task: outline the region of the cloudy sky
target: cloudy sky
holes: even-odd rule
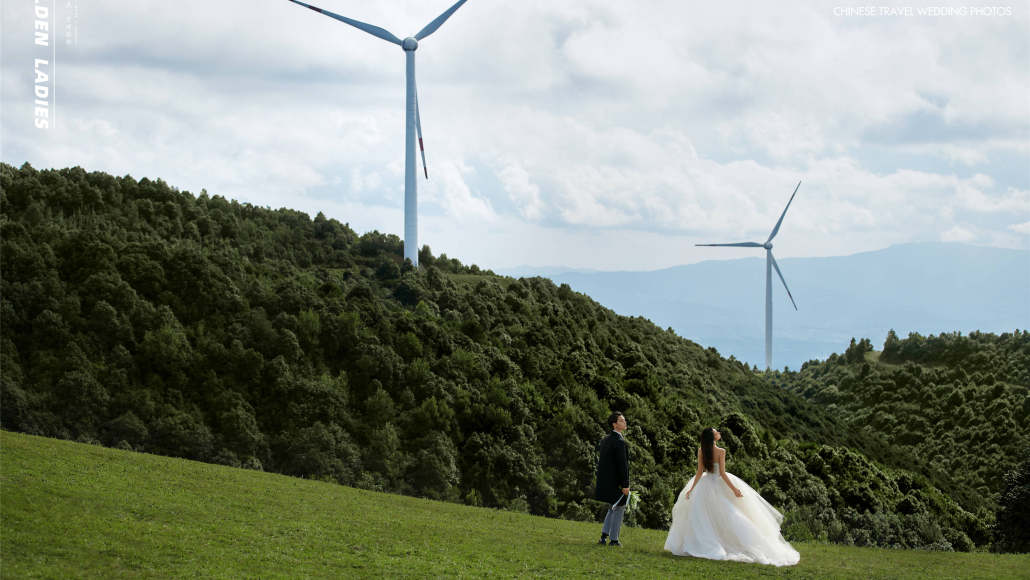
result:
[[[521,265],[640,270],[752,255],[748,250],[694,248],[700,242],[764,241],[798,181],[803,182],[777,240],[777,257],[843,255],[906,242],[945,241],[1030,250],[1030,2],[1005,0],[995,7],[932,3],[743,2],[724,7],[675,0],[470,0],[416,51],[419,94],[430,181],[420,181],[420,244],[481,267],[499,269]],[[183,190],[207,192],[263,206],[324,213],[357,229],[403,234],[404,55],[398,47],[284,0],[143,2],[104,0],[7,0],[2,6],[2,160],[51,168],[77,165],[118,175],[159,178]],[[322,7],[387,29],[401,37],[413,34],[450,6],[451,0],[313,0]],[[35,128],[35,96],[42,84],[48,129]],[[48,25],[49,47],[33,43],[38,19]],[[34,3],[49,9],[42,19],[34,16]]]

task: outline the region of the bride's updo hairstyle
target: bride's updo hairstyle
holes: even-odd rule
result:
[[[714,428],[708,427],[702,430],[700,437],[702,456],[705,471],[711,472],[713,468],[714,446]]]

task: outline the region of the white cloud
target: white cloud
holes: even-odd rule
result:
[[[528,172],[519,163],[509,162],[500,169],[498,176],[512,200],[517,206],[521,215],[531,221],[536,221],[541,217],[543,206],[541,199],[541,192],[539,186],[532,182]]]
[[[971,242],[976,239],[976,235],[971,231],[965,228],[959,226],[955,226],[947,231],[942,233],[941,237],[941,241],[950,242]]]
[[[1006,18],[850,18],[834,16],[833,6],[800,2],[693,5],[663,0],[613,4],[604,0],[528,1],[509,6],[468,2],[435,34],[421,42],[417,55],[419,97],[431,181],[419,183],[426,243],[446,246],[451,255],[496,266],[550,262],[606,268],[668,265],[713,257],[693,249],[693,242],[765,240],[798,180],[803,182],[776,242],[778,257],[848,253],[900,242],[951,239],[1030,249],[1022,224],[1030,215],[1030,176],[1012,167],[1030,165],[1030,78],[1025,70],[1030,12],[1019,6]],[[160,177],[184,189],[208,191],[263,205],[320,211],[354,225],[401,234],[403,219],[403,122],[404,54],[399,48],[290,3],[199,2],[156,5],[96,0],[78,5],[78,46],[58,45],[58,128],[45,134],[31,128],[31,44],[15,41],[28,13],[25,3],[3,4],[3,161],[41,166],[79,165],[120,175]],[[452,1],[395,0],[346,6],[338,0],[323,0],[325,7],[386,28],[402,36],[418,30]],[[465,230],[479,232],[478,237],[454,238]]]
[[[496,216],[490,202],[474,192],[467,182],[465,176],[475,171],[469,166],[452,162],[444,162],[437,172],[440,176],[436,183],[425,188],[426,194],[425,199],[430,202],[436,203],[444,209],[446,215],[462,221],[479,221],[490,222],[494,220]]]
[[[351,171],[350,187],[351,191],[359,194],[364,192],[380,190],[384,184],[382,176],[379,172],[373,170],[366,172],[360,167],[356,167]]]

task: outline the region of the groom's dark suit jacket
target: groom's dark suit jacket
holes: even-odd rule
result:
[[[595,499],[611,504],[615,503],[619,498],[623,497],[621,489],[629,487],[629,459],[628,446],[624,438],[614,430],[599,443],[599,458],[597,466],[595,495]]]

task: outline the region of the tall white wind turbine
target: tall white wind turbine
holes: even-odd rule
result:
[[[800,180],[787,205],[765,243],[750,242],[715,244],[696,244],[696,246],[763,247],[766,252],[765,317],[765,352],[766,370],[771,369],[772,361],[772,284],[771,271],[775,269],[796,311],[797,306],[772,253],[772,240],[777,235],[786,213],[800,186]]]
[[[348,24],[379,38],[400,46],[406,54],[406,80],[405,195],[404,257],[411,260],[413,265],[418,266],[417,189],[414,150],[416,130],[426,179],[428,175],[423,147],[415,80],[415,51],[418,47],[418,41],[422,40],[437,30],[466,0],[459,0],[415,35],[402,40],[385,29],[342,16],[296,0],[289,1]]]

